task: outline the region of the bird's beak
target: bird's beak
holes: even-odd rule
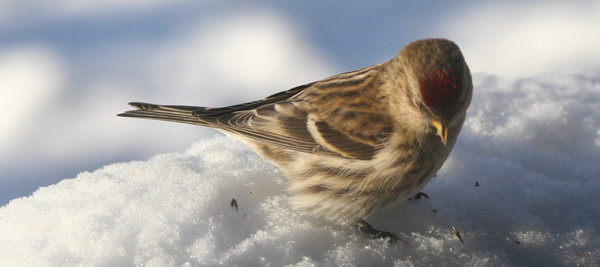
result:
[[[446,121],[442,119],[438,118],[434,119],[433,118],[432,122],[437,131],[437,135],[440,136],[441,140],[444,145],[447,145],[448,129],[448,125]]]

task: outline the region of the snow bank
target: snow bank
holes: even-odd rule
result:
[[[14,200],[0,209],[0,262],[5,266],[67,265],[102,266],[143,265],[151,266],[242,265],[300,266],[379,265],[474,265],[478,266],[519,265],[595,265],[600,264],[600,132],[600,78],[574,75],[542,76],[515,81],[507,81],[490,76],[476,75],[474,98],[466,124],[453,153],[446,164],[424,190],[431,198],[411,201],[391,208],[369,219],[376,227],[397,233],[403,241],[393,244],[367,238],[353,227],[336,224],[303,215],[289,208],[285,191],[285,179],[279,171],[238,142],[222,136],[199,142],[184,152],[158,155],[148,160],[114,164],[38,190],[31,196]],[[453,227],[460,232],[464,244],[452,232]],[[236,200],[238,209],[232,208],[232,199]]]

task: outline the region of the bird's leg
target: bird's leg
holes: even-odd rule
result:
[[[373,228],[370,224],[365,221],[361,219],[358,222],[359,229],[363,232],[369,235],[372,239],[385,238],[389,238],[389,242],[394,242],[398,240],[397,236],[391,232],[381,231]]]

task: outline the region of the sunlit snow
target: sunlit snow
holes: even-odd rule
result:
[[[284,176],[275,168],[235,140],[221,135],[199,141],[183,152],[157,155],[145,161],[115,163],[38,190],[32,196],[16,199],[0,209],[0,258],[4,266],[76,265],[89,266],[145,265],[149,266],[244,265],[340,266],[345,265],[372,266],[388,265],[521,266],[577,265],[592,266],[600,264],[600,163],[600,78],[581,75],[545,75],[517,80],[507,80],[476,73],[473,103],[456,147],[445,165],[423,191],[431,196],[386,209],[369,220],[376,227],[396,233],[403,240],[393,244],[368,238],[351,225],[341,225],[301,214],[288,206]],[[464,244],[452,232],[453,227],[460,232]],[[169,123],[155,122],[157,127],[170,127]],[[232,199],[236,199],[238,210],[232,207]]]

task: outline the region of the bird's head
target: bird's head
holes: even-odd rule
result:
[[[454,122],[455,115],[466,110],[470,102],[472,87],[471,75],[468,67],[458,46],[451,41],[443,39],[425,39],[410,43],[401,50],[399,57],[408,75],[413,103],[420,111],[440,137],[443,143],[447,144],[448,130]]]

